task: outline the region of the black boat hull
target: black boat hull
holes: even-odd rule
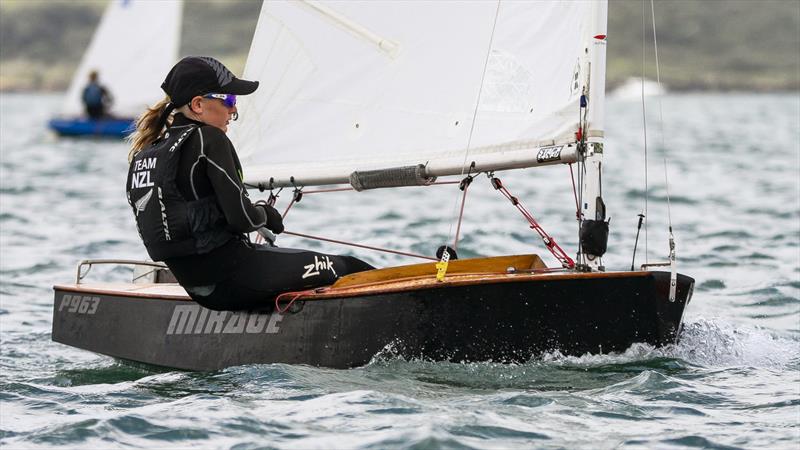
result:
[[[634,272],[586,277],[579,276],[509,279],[491,283],[477,283],[334,298],[316,298],[294,302],[290,311],[283,314],[264,312],[214,312],[187,300],[113,294],[96,290],[56,286],[52,340],[118,358],[167,367],[192,370],[213,370],[236,365],[259,363],[283,363],[345,368],[363,365],[384,350],[403,357],[435,360],[517,362],[525,361],[543,352],[557,350],[565,354],[603,353],[623,351],[636,342],[660,346],[676,342],[684,309],[691,297],[694,279],[679,274],[676,301],[668,301],[669,272]]]

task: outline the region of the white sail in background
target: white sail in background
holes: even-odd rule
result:
[[[597,7],[606,8],[605,1],[398,1],[274,1],[264,2],[243,77],[262,82],[257,92],[240,100],[240,120],[231,126],[231,135],[244,164],[246,181],[286,183],[290,176],[302,185],[346,182],[350,172],[425,164],[433,175],[459,174],[469,147],[468,163],[475,161],[479,170],[495,170],[536,165],[539,148],[573,143],[579,124],[579,99],[588,76],[591,37],[606,30],[597,30]],[[591,136],[602,136],[602,128],[589,130]],[[595,99],[602,103],[603,92],[595,92]],[[565,147],[562,161],[570,155]]]
[[[165,75],[177,60],[179,49],[183,0],[112,0],[107,8],[72,80],[62,107],[62,115],[67,116],[78,116],[85,113],[81,98],[83,89],[87,82],[89,73],[94,70],[98,71],[100,83],[109,89],[114,101],[109,113],[119,117],[135,117],[142,113],[146,107],[159,101],[164,95],[159,87]]]

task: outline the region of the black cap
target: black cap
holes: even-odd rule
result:
[[[246,95],[255,91],[259,84],[258,82],[239,79],[219,61],[210,57],[185,57],[174,66],[166,77],[161,86],[165,93],[170,96],[173,109],[189,103],[196,96],[211,93],[219,93],[241,95]]]

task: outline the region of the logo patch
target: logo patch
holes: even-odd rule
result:
[[[163,229],[164,229],[165,239],[169,241],[171,238],[167,217],[165,205],[163,201],[163,196],[162,191],[160,187],[158,187],[158,196],[161,213]]]
[[[561,157],[560,157],[563,146],[556,147],[546,147],[540,149],[537,155],[537,163],[546,163],[556,161],[560,161]]]
[[[201,57],[199,58],[209,65],[215,72],[220,86],[224,86],[231,82],[233,78],[233,74],[223,65],[217,61],[212,58],[206,57]]]
[[[152,196],[153,192],[153,189],[151,189],[143,196],[135,202],[135,213],[138,218],[139,213],[143,212]]]
[[[320,270],[330,270],[334,276],[338,276],[333,266],[333,263],[328,256],[324,256],[321,258],[315,255],[314,258],[314,263],[303,266],[305,271],[301,278],[304,279],[314,276],[320,275]]]
[[[175,307],[166,331],[166,335],[188,335],[225,334],[276,334],[280,331],[278,324],[283,319],[283,315],[275,313],[262,313],[219,311],[210,310],[197,305],[180,305]]]

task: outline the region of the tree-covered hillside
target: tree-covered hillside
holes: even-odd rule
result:
[[[663,0],[655,2],[657,40],[662,79],[673,88],[753,89],[757,90],[800,89],[800,0]],[[617,80],[631,74],[638,75],[642,73],[642,22],[643,8],[646,21],[646,74],[655,79],[655,68],[650,1],[630,0],[611,0],[609,7],[608,67],[610,80]]]
[[[674,89],[748,89],[755,90],[800,89],[800,0],[657,0],[655,4],[657,34],[662,81]],[[57,90],[66,88],[107,2],[103,0],[0,0],[0,90]],[[261,0],[187,0],[183,24],[181,54],[207,54],[220,58],[233,69],[240,71],[244,63],[261,4]],[[611,0],[609,8],[608,83],[613,86],[628,77],[642,75],[643,13],[646,19],[645,42],[646,76],[655,78],[650,0]]]

